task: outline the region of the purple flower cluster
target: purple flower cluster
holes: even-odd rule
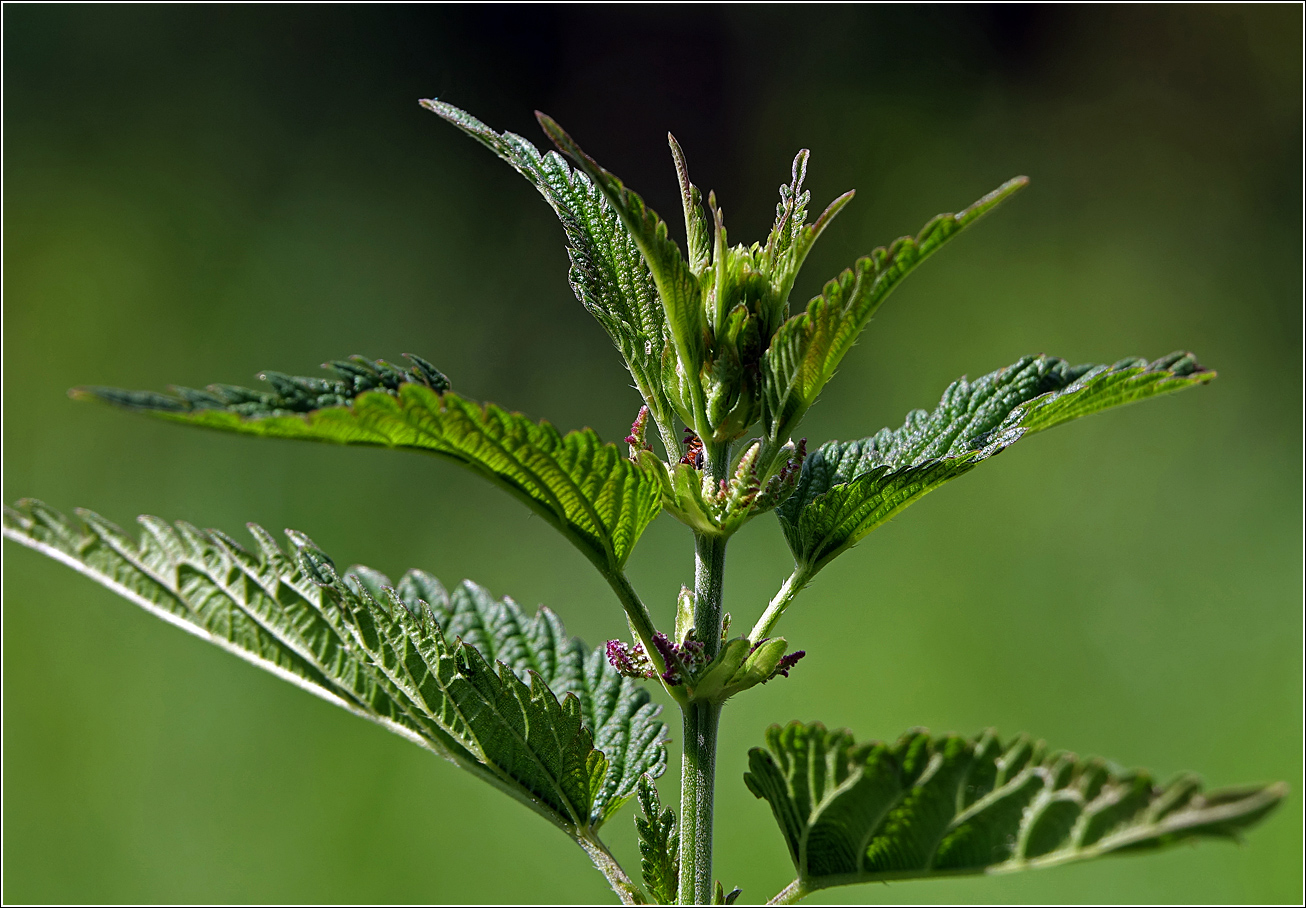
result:
[[[652,446],[646,439],[647,424],[650,413],[648,406],[642,406],[639,411],[632,425],[630,434],[624,439],[629,446],[630,459],[637,460],[640,451],[652,450]]]
[[[608,640],[606,646],[606,653],[609,663],[623,676],[635,678],[651,678],[656,675],[641,644],[637,642],[631,646],[617,640]]]
[[[659,632],[653,637],[653,642],[667,667],[661,678],[672,686],[682,683],[681,668],[692,676],[707,664],[704,645],[698,641],[690,639],[680,644],[673,643],[666,635]],[[635,678],[652,678],[658,675],[641,643],[628,644],[617,640],[609,640],[606,645],[606,652],[609,663],[623,676]]]
[[[691,638],[679,644],[674,643],[664,633],[654,634],[653,642],[668,669],[660,677],[669,685],[679,685],[685,682],[682,671],[691,678],[699,675],[709,664],[703,643]],[[659,676],[640,641],[628,644],[618,640],[609,640],[606,644],[606,653],[609,663],[624,677],[650,679]],[[807,654],[802,649],[782,657],[769,677],[762,684],[779,676],[789,677],[789,671]],[[765,640],[753,645],[751,652],[755,651]]]
[[[805,650],[799,650],[782,657],[777,665],[775,670],[767,681],[773,679],[777,676],[789,677],[789,670],[793,668],[806,654]]]

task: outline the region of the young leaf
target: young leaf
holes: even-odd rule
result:
[[[484,145],[521,174],[539,191],[560,219],[566,234],[571,265],[569,277],[575,296],[602,325],[617,346],[650,410],[672,460],[679,456],[679,444],[675,435],[672,405],[662,382],[662,361],[670,341],[655,284],[639,248],[602,192],[583,174],[572,170],[556,151],[541,155],[533,144],[512,132],[498,133],[455,106],[433,99],[420,104]]]
[[[741,888],[736,887],[727,893],[722,883],[718,880],[715,885],[712,902],[713,905],[734,905],[742,892]]]
[[[679,864],[678,831],[674,812],[669,808],[662,808],[655,785],[649,778],[641,778],[638,790],[638,801],[643,815],[634,817],[638,834],[642,875],[645,885],[657,905],[676,905],[679,880]]]
[[[883,429],[874,436],[851,442],[831,441],[807,457],[794,494],[777,509],[783,531],[803,573],[809,577],[825,564],[926,493],[963,474],[1025,436],[1090,413],[1211,381],[1217,374],[1202,367],[1191,353],[1177,352],[1150,363],[1142,359],[1126,359],[1111,365],[1071,365],[1057,357],[1029,356],[972,382],[962,379],[950,385],[934,412],[913,411],[899,430]]]
[[[447,391],[448,383],[429,380],[417,369],[405,372],[389,364],[359,358],[328,364],[340,377],[336,380],[294,377],[268,372],[261,376],[273,386],[271,393],[215,384],[203,391],[177,387],[176,396],[105,388],[80,388],[73,393],[177,421],[251,435],[412,449],[444,456],[467,466],[509,491],[567,536],[604,574],[618,573],[642,532],[661,509],[661,481],[650,469],[632,463],[622,448],[601,442],[590,428],[562,435],[546,422],[537,423],[493,405],[478,405]]]
[[[856,744],[848,731],[829,731],[820,724],[772,726],[766,734],[767,749],[752,748],[745,782],[754,795],[770,803],[797,870],[800,893],[842,884],[970,873],[997,873],[1087,859],[1119,851],[1159,847],[1198,836],[1235,838],[1276,806],[1287,790],[1282,784],[1203,792],[1200,780],[1186,774],[1166,785],[1156,785],[1143,771],[1123,771],[1099,759],[1082,759],[1021,736],[1004,745],[989,731],[969,740],[953,735],[932,738],[923,730],[910,731],[892,746],[877,742]]]
[[[772,441],[783,442],[822,390],[879,305],[907,274],[956,235],[1028,183],[1027,178],[1017,176],[958,214],[940,215],[929,221],[916,237],[902,237],[886,248],[880,247],[824,286],[823,294],[811,300],[806,311],[792,317],[779,328],[762,360],[763,423]],[[811,240],[850,197],[839,198],[809,230]]]
[[[707,327],[703,308],[700,303],[701,289],[697,277],[669,235],[667,224],[619,179],[588,156],[562,128],[548,116],[537,112],[537,118],[546,133],[559,149],[571,157],[603,192],[639,248],[656,284],[680,361],[694,380],[703,362]],[[694,424],[693,413],[681,414],[687,424]]]
[[[4,511],[4,535],[67,564],[156,615],[324,699],[374,721],[448,759],[518,799],[575,837],[588,838],[634,791],[642,775],[659,775],[665,767],[665,731],[646,692],[608,667],[602,651],[588,653],[545,608],[530,620],[512,600],[494,601],[483,589],[466,582],[449,596],[432,576],[412,571],[393,590],[384,576],[361,567],[340,578],[331,560],[300,533],[287,531],[294,551],[288,556],[263,529],[250,524],[259,552],[250,553],[224,534],[142,516],[143,535],[136,541],[92,512],[79,511],[80,524],[33,500]]]
[[[783,305],[783,317],[788,318],[788,298],[795,279],[812,247],[823,231],[840,211],[856,194],[851,190],[833,200],[813,224],[806,224],[806,207],[811,194],[803,190],[809,151],[803,148],[793,161],[791,183],[780,187],[781,200],[777,207],[776,220],[760,255],[762,270],[768,274],[774,287],[775,298]]]
[[[668,140],[681,189],[686,228],[688,263],[691,270],[697,278],[711,262],[712,241],[706,215],[703,209],[699,188],[690,182],[686,161],[681,147],[672,134],[668,133]]]

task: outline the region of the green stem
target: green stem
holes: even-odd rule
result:
[[[790,603],[812,578],[812,572],[803,565],[797,565],[757,622],[750,634],[750,641],[754,644],[769,636]]]
[[[765,904],[770,905],[788,905],[796,903],[809,893],[803,886],[801,881],[796,879]]]
[[[616,594],[634,631],[659,674],[665,672],[668,667],[652,640],[657,631],[650,614],[628,579],[623,572],[606,571],[602,574]],[[673,698],[680,702],[683,696],[681,689],[672,687],[664,683],[664,687]]]
[[[678,902],[687,905],[706,905],[711,903],[713,892],[712,859],[712,843],[716,744],[721,705],[716,703],[694,702],[682,708],[684,721],[680,831],[680,868]]]
[[[710,660],[718,654],[721,642],[722,602],[725,554],[727,541],[724,537],[695,534],[695,592],[694,625],[697,638],[704,644],[706,657]]]
[[[625,905],[635,905],[644,903],[643,894],[614,857],[598,838],[582,835],[576,837],[576,841],[591,859],[597,869],[602,873],[612,889]]]
[[[652,415],[653,419],[657,428],[660,439],[665,450],[667,463],[674,463],[681,458],[683,452],[680,440],[674,430],[674,423],[669,421],[665,422],[656,415]],[[648,394],[644,398],[648,400]]]
[[[682,705],[683,723],[683,745],[680,823],[680,872],[678,899],[681,904],[710,905],[713,893],[712,850],[716,746],[721,704],[694,702]],[[707,658],[714,658],[720,649],[722,603],[726,541],[722,536],[695,533],[695,590],[694,625],[698,639],[704,644]],[[705,445],[704,471],[714,483],[723,479],[729,468],[729,446]]]

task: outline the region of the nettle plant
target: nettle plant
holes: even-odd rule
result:
[[[792,602],[825,565],[922,496],[1034,433],[1100,410],[1206,383],[1215,377],[1188,352],[1095,366],[1032,355],[977,379],[950,384],[935,409],[912,411],[901,427],[809,449],[797,427],[885,297],[920,263],[1027,183],[1018,176],[958,214],[947,214],[859,260],[795,313],[790,289],[812,245],[854,194],[849,191],[812,220],[803,183],[809,152],[799,151],[766,242],[730,246],[720,207],[691,183],[680,147],[669,138],[684,205],[686,248],[683,254],[661,219],[544,114],[538,120],[565,157],[489,127],[449,104],[429,99],[422,105],[481,143],[525,176],[559,215],[567,238],[572,290],[614,340],[644,401],[624,446],[603,443],[590,428],[572,432],[454,394],[446,376],[417,355],[405,366],[356,357],[327,364],[333,379],[262,373],[270,391],[218,385],[163,394],[88,387],[72,393],[182,423],[253,435],[419,450],[460,462],[514,495],[571,541],[610,584],[631,632],[590,651],[544,606],[533,616],[468,580],[448,591],[431,575],[413,570],[396,582],[364,566],[343,571],[304,534],[287,530],[288,549],[256,525],[252,551],[221,532],[142,516],[135,540],[91,511],[69,518],[32,499],[4,511],[4,535],[56,558],[164,619],[440,755],[512,796],[574,838],[625,903],[732,903],[711,867],[717,725],[727,700],[793,671],[804,654],[775,633]],[[1201,836],[1235,837],[1283,799],[1282,784],[1206,792],[1193,775],[1159,785],[1147,774],[987,731],[970,738],[911,730],[894,743],[858,742],[851,732],[796,722],[770,728],[750,755],[744,784],[771,808],[796,870],[796,880],[771,901],[785,904],[832,885],[1049,866]],[[796,561],[791,575],[745,635],[722,613],[726,543],[748,520],[773,512]],[[665,509],[691,529],[695,576],[674,604],[674,621],[659,625],[622,570],[643,529]],[[669,737],[646,687],[659,684],[682,711],[680,812],[661,806],[654,781],[665,773]],[[642,887],[599,839],[600,828],[633,796],[638,797]]]

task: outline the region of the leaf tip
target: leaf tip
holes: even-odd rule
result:
[[[1290,786],[1285,781],[1278,781],[1265,786],[1262,790],[1262,794],[1265,799],[1271,803],[1271,806],[1275,806],[1285,798],[1290,792]]]
[[[536,120],[547,135],[557,143],[556,135],[566,136],[565,132],[553,118],[538,109],[533,112]]]
[[[1029,184],[1029,177],[1021,175],[1007,181],[978,200],[966,209],[953,217],[964,226],[964,225],[980,217],[1007,200],[1011,196]]]
[[[568,156],[572,158],[588,172],[592,169],[591,177],[607,173],[590,156],[586,154],[569,134],[552,118],[543,112],[536,110],[535,115],[538,122],[545,133],[558,149]]]

